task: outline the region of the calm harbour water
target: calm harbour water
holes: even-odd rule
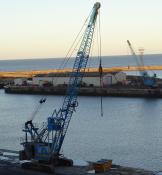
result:
[[[96,160],[103,158],[113,159],[113,162],[118,164],[149,169],[152,170],[162,170],[162,99],[129,98],[120,98],[104,97],[103,100],[104,118],[100,116],[100,97],[78,97],[79,105],[72,118],[65,141],[63,145],[63,152],[65,155],[74,159],[92,160]],[[24,123],[31,115],[40,98],[43,96],[39,95],[27,95],[5,94],[3,90],[0,90],[0,127],[1,131],[0,136],[0,148],[18,150],[22,148],[20,144],[20,137],[24,135],[21,130]],[[53,109],[57,109],[61,106],[63,97],[61,96],[48,96],[47,101],[36,117],[34,121],[40,123],[47,120],[45,119],[52,113]],[[12,69],[24,70],[24,66],[31,67],[35,65],[33,64],[30,66],[25,62],[18,60],[22,64],[17,63],[17,67],[13,65]],[[158,55],[157,64],[162,64],[162,55]],[[11,66],[3,66],[3,68],[1,63],[0,68],[1,69],[11,70]],[[112,59],[104,61],[111,64],[113,64]],[[37,68],[42,69],[40,62],[40,68],[37,61]],[[121,59],[122,65],[125,60]],[[152,64],[156,64],[154,60]],[[9,60],[7,65],[10,65]],[[119,58],[115,58],[119,61]],[[32,63],[32,60],[28,61]],[[161,72],[158,74],[162,75]]]

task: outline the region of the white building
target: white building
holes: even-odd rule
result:
[[[123,83],[123,85],[125,81],[126,83],[126,73],[122,72],[114,72],[112,73],[106,73],[103,77],[103,85],[106,86],[113,85],[119,83]]]
[[[25,84],[25,83],[27,80],[27,78],[17,78],[15,79],[14,80],[14,85],[18,85],[17,86]]]
[[[37,85],[42,86],[47,83],[53,85],[53,86],[64,85],[68,84],[69,80],[69,73],[57,73],[57,74],[52,73],[50,74],[41,74],[34,77],[33,78],[33,85]],[[121,72],[117,72],[115,73],[103,73],[103,85],[105,86],[109,85],[116,84],[119,82],[127,81],[126,80],[126,73]],[[89,73],[85,73],[82,80],[82,85],[87,86],[100,86],[100,77],[99,72],[87,72]]]

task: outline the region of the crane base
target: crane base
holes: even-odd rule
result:
[[[73,166],[73,161],[70,159],[68,159],[64,157],[56,159],[54,159],[51,163],[43,162],[25,162],[21,164],[21,166],[24,170],[25,169],[31,170],[44,172],[49,173],[54,173],[54,171],[55,167],[60,166],[65,166],[63,167],[67,166],[68,167]]]
[[[73,166],[73,160],[71,159],[69,159],[65,157],[59,157],[54,159],[53,158],[52,164],[55,166]]]
[[[21,166],[23,169],[31,170],[44,172],[49,173],[54,173],[54,166],[53,166],[49,164],[48,164],[34,163],[36,162],[32,163],[34,162],[24,162],[26,163],[22,163]]]

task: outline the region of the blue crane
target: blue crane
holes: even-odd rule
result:
[[[72,161],[63,157],[60,153],[61,148],[66,135],[69,124],[73,113],[78,105],[77,99],[78,93],[88,60],[90,52],[93,37],[98,11],[100,8],[100,3],[96,2],[93,7],[92,12],[90,16],[89,21],[84,34],[78,51],[74,62],[73,69],[71,73],[66,94],[63,101],[62,107],[58,110],[54,110],[52,114],[43,125],[41,128],[36,127],[31,120],[26,122],[23,130],[25,133],[25,138],[22,144],[24,148],[20,153],[20,160],[34,160],[34,162],[45,163],[56,165],[64,164],[68,165],[72,165]]]
[[[142,78],[143,85],[147,87],[154,87],[156,84],[156,74],[155,74],[152,76],[150,76],[146,70],[142,70],[141,72],[140,70],[140,74]],[[140,56],[138,57],[135,52],[129,40],[127,40],[127,42],[131,52],[137,63],[137,66],[142,67],[144,67],[144,64],[142,56]]]

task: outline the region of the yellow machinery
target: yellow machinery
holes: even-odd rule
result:
[[[93,167],[95,171],[95,173],[101,173],[109,170],[112,166],[112,160],[102,159],[98,161],[94,163],[93,162]]]

